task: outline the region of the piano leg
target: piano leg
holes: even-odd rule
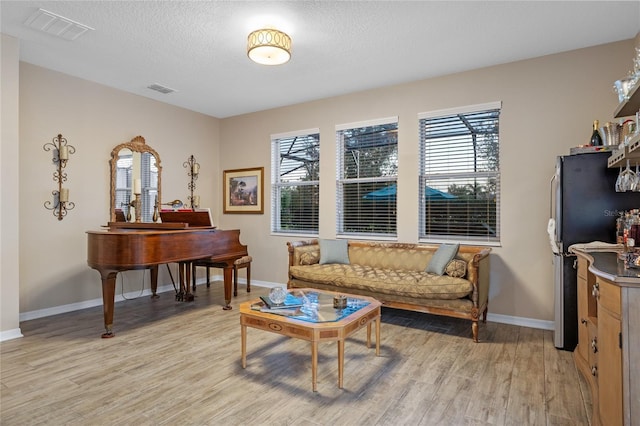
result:
[[[184,277],[183,264],[182,262],[178,262],[179,288],[178,292],[176,293],[175,300],[178,301],[183,301],[184,299],[184,287],[183,289]]]
[[[178,262],[179,271],[180,289],[179,293],[175,295],[177,301],[185,301],[189,302],[194,301],[194,295],[190,292],[191,270],[191,262]]]
[[[231,310],[232,306],[230,305],[231,299],[232,287],[233,269],[232,265],[227,264],[227,266],[223,269],[224,283],[224,290],[225,306],[222,308],[225,310]]]
[[[103,338],[110,338],[114,336],[112,328],[113,323],[115,291],[117,271],[112,271],[110,272],[101,272],[102,285],[103,305],[105,332],[100,336]]]
[[[151,298],[153,299],[160,298],[157,294],[158,272],[158,265],[155,265],[150,267],[150,284],[152,293]]]
[[[194,301],[194,295],[191,291],[191,287],[190,287],[192,268],[191,262],[186,262],[184,263],[185,273],[185,279],[184,283],[185,293],[185,301],[190,302]],[[182,282],[181,285],[182,287]]]

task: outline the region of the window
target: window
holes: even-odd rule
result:
[[[278,233],[318,234],[319,212],[319,129],[310,130],[276,135],[272,135],[272,207],[271,230]]]
[[[343,235],[376,236],[393,236],[397,235],[396,216],[396,202],[398,159],[397,117],[393,117],[364,123],[352,123],[336,127],[337,155],[337,233]]]
[[[475,242],[498,242],[500,235],[499,207],[500,202],[499,135],[499,119],[501,104],[498,102],[451,110],[419,114],[420,161],[419,195],[420,203],[420,238],[431,240],[451,240]]]

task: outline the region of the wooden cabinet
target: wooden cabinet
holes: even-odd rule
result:
[[[578,317],[579,321],[578,334],[578,344],[576,351],[584,362],[589,362],[589,365],[594,365],[590,361],[590,352],[593,353],[591,342],[595,335],[595,329],[593,326],[590,334],[590,324],[594,324],[593,320],[596,318],[596,306],[595,299],[591,295],[595,282],[595,278],[592,274],[588,274],[588,261],[584,258],[578,258],[578,271],[577,275],[578,283],[577,291]],[[589,342],[589,344],[580,344],[580,342]]]
[[[597,378],[600,410],[599,415],[603,425],[623,425],[622,416],[623,412],[622,401],[622,368],[620,302],[620,287],[601,279],[599,277],[596,281],[596,295],[598,311],[597,322],[598,368]]]
[[[599,365],[598,358],[600,348],[598,340],[598,318],[596,292],[597,287],[595,276],[588,271],[589,263],[585,257],[578,257],[577,264],[578,269],[577,276],[578,331],[578,343],[574,352],[574,359],[579,371],[583,374],[591,389],[593,409],[592,420],[593,425],[600,425],[599,395],[598,388]]]
[[[638,366],[640,357],[640,324],[638,324],[640,305],[640,272],[622,270],[628,276],[620,277],[614,273],[621,271],[615,253],[586,254],[577,252],[578,256],[577,292],[578,298],[578,344],[573,355],[576,365],[589,384],[591,390],[593,407],[592,421],[593,425],[640,425],[640,370]],[[598,263],[605,264],[604,259],[608,262],[607,272],[602,273],[598,268]]]

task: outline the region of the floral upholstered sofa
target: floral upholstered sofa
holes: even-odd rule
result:
[[[472,320],[472,339],[478,342],[478,322],[481,316],[486,321],[489,287],[489,258],[490,248],[473,246],[411,244],[380,242],[312,239],[287,243],[289,255],[288,288],[314,288],[374,297],[388,307],[448,316]]]

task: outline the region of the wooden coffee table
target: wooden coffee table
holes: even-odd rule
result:
[[[380,331],[381,303],[373,298],[351,295],[340,293],[348,298],[351,307],[356,306],[360,308],[342,318],[335,320],[327,320],[334,311],[332,305],[333,297],[339,293],[311,289],[297,289],[292,291],[296,296],[299,291],[318,294],[320,318],[307,320],[279,315],[252,309],[252,305],[260,301],[260,299],[242,303],[240,309],[242,367],[246,369],[246,347],[247,327],[268,331],[290,337],[311,341],[312,373],[312,388],[315,393],[317,388],[318,342],[338,341],[338,387],[343,389],[344,353],[344,347],[345,339],[361,328],[367,326],[367,347],[371,347],[371,325],[375,322],[375,330],[376,356],[380,355]],[[323,315],[323,311],[330,315]]]

